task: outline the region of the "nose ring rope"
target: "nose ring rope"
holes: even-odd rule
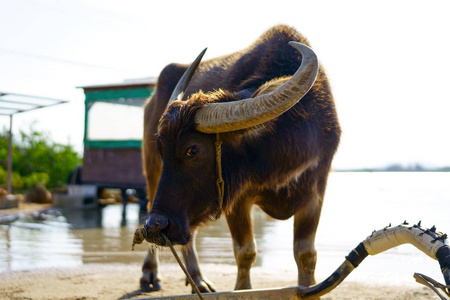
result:
[[[216,184],[218,192],[218,198],[219,210],[216,216],[216,219],[220,218],[223,206],[224,190],[224,182],[222,177],[221,158],[221,145],[222,143],[220,139],[219,133],[216,133],[215,149],[216,151],[216,175],[217,177]],[[161,237],[165,240],[166,243],[170,248],[173,254],[179,265],[187,277],[189,282],[201,300],[205,300],[192,278],[183,264],[172,244],[168,238],[164,233],[160,233]],[[135,233],[133,240],[132,246],[132,250],[134,250],[134,244],[141,244],[143,240],[146,240],[147,234],[146,225],[142,228],[138,228]]]
[[[219,211],[216,216],[216,219],[220,218],[223,205],[224,191],[224,182],[222,177],[221,160],[221,145],[222,143],[220,139],[219,133],[216,133],[215,149],[216,151],[216,171],[217,179],[216,184],[218,192]],[[169,246],[171,251],[178,263],[181,268],[185,274],[189,282],[201,300],[205,300],[200,291],[187,270],[178,255],[173,245],[169,239],[164,233],[160,233],[161,237],[165,240],[166,244]]]
[[[162,236],[166,243],[170,248],[175,258],[183,271],[187,277],[188,280],[191,285],[194,289],[197,294],[201,300],[204,300],[204,298],[201,293],[197,286],[193,280],[189,273],[183,264],[176,251],[173,245],[168,238],[164,233],[159,234]]]
[[[216,174],[217,178],[216,183],[218,194],[219,210],[216,216],[216,220],[220,218],[223,206],[224,190],[224,181],[222,177],[221,158],[221,148],[222,142],[220,139],[219,133],[216,133],[215,149],[216,151]]]
[[[216,171],[217,179],[216,183],[217,187],[217,192],[219,196],[219,210],[215,218],[218,219],[222,213],[223,202],[224,190],[224,182],[222,176],[222,150],[221,148],[222,142],[220,139],[219,133],[216,133],[216,140],[214,144],[216,151]],[[178,255],[169,239],[165,234],[161,232],[161,236],[170,248],[170,250],[180,266],[187,278],[189,282],[194,289],[200,299],[203,300],[205,299],[200,291],[189,273]]]
[[[216,220],[220,217],[223,205],[224,191],[224,182],[222,177],[221,160],[221,146],[222,142],[220,140],[219,133],[216,133],[215,149],[216,151],[216,170],[217,180],[216,182],[218,193],[219,210],[216,216]],[[185,274],[189,282],[201,300],[205,300],[200,291],[187,270],[178,255],[173,245],[169,239],[164,233],[160,233],[161,237],[165,240],[166,244],[169,246],[171,251],[179,265]]]

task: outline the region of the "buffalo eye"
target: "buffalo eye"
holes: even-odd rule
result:
[[[194,157],[198,154],[199,150],[198,150],[197,146],[193,145],[195,146],[191,146],[187,149],[186,154],[186,155],[188,158],[192,158]]]

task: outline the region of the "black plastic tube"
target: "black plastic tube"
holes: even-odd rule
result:
[[[441,247],[436,253],[436,258],[438,259],[444,278],[446,285],[450,286],[450,247],[448,245]]]
[[[346,259],[336,271],[324,281],[314,286],[305,288],[300,288],[298,292],[298,296],[302,299],[310,299],[315,298],[328,293],[336,287],[358,266],[368,255],[363,243],[360,243],[357,247],[350,252]]]

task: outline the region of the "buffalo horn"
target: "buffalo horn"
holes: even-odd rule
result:
[[[289,44],[302,53],[302,59],[301,66],[289,80],[269,94],[259,95],[253,98],[249,98],[231,102],[213,103],[208,103],[197,112],[196,117],[196,129],[201,132],[206,133],[219,133],[240,130],[261,124],[279,116],[296,104],[310,89],[313,85],[317,76],[319,67],[317,57],[313,51],[308,47],[300,43],[291,41]]]
[[[172,93],[167,105],[176,100],[180,100],[184,97],[184,93],[192,77],[199,65],[201,60],[207,49],[206,47],[197,57],[195,60],[188,68],[184,73],[178,82],[173,92]]]

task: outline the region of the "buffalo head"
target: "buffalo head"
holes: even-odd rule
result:
[[[250,181],[246,177],[249,169],[252,169],[250,153],[236,146],[232,140],[250,138],[244,134],[276,118],[294,106],[309,90],[314,84],[319,68],[317,59],[313,51],[305,45],[295,42],[289,44],[302,53],[302,62],[295,74],[274,89],[260,89],[252,97],[243,99],[242,93],[223,90],[206,93],[199,91],[190,95],[187,101],[181,101],[184,92],[201,59],[203,52],[185,73],[175,89],[158,126],[157,144],[162,162],[162,171],[153,204],[145,226],[148,241],[160,245],[164,245],[163,232],[173,243],[184,245],[188,243],[194,230],[202,224],[217,217],[222,212],[232,209],[233,201]],[[219,183],[223,176],[225,188]]]

